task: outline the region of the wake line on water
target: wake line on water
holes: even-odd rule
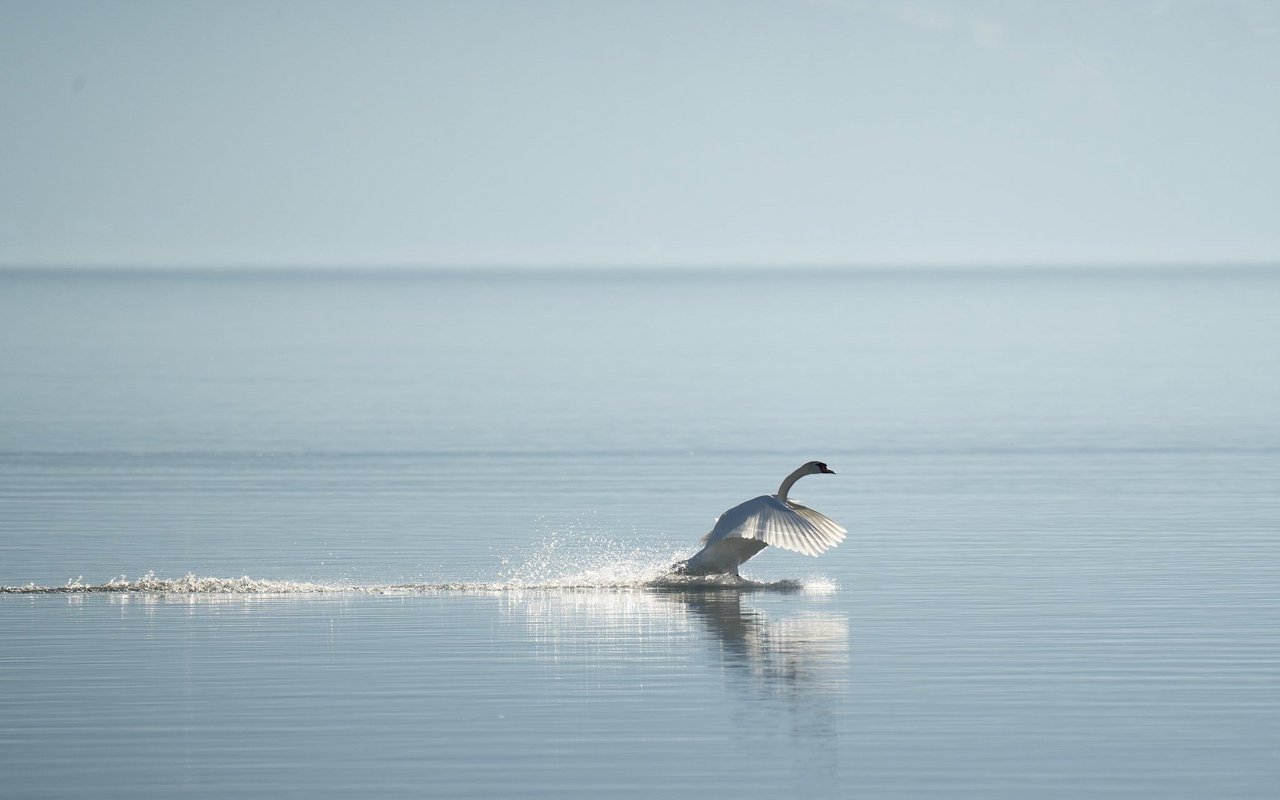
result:
[[[826,592],[834,589],[834,584],[826,579],[786,580],[763,582],[732,576],[696,576],[662,575],[647,580],[613,581],[580,576],[538,581],[455,582],[378,584],[335,584],[301,581],[257,579],[246,576],[238,578],[205,577],[188,574],[179,578],[163,578],[148,574],[132,580],[122,576],[99,584],[87,584],[75,579],[62,586],[41,586],[33,583],[21,586],[0,586],[0,594],[33,595],[80,594],[236,595],[402,595],[456,593],[499,593],[523,591],[616,590],[693,591],[717,590],[815,592]]]
[[[504,593],[526,591],[611,590],[691,591],[724,590],[831,593],[836,584],[823,577],[762,582],[728,575],[692,576],[670,574],[671,565],[683,556],[660,546],[641,548],[606,536],[560,531],[541,540],[521,561],[503,560],[494,580],[380,583],[335,583],[319,581],[263,579],[246,576],[235,578],[200,576],[191,573],[175,578],[158,577],[153,571],[133,580],[121,575],[104,583],[84,583],[80,576],[61,586],[0,586],[0,595],[76,595],[109,594],[259,596],[270,595],[419,595],[449,593]]]

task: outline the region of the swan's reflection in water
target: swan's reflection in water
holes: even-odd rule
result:
[[[849,624],[847,616],[799,593],[780,594],[721,589],[705,590],[543,591],[508,595],[507,611],[522,618],[531,636],[538,642],[549,669],[560,669],[568,659],[591,659],[609,663],[630,662],[628,675],[653,681],[664,664],[673,676],[663,693],[676,705],[671,714],[728,713],[734,733],[748,746],[770,746],[774,758],[789,750],[793,769],[804,776],[805,785],[820,788],[828,777],[834,786],[840,760],[839,726],[850,675]],[[704,693],[694,687],[710,682]]]
[[[719,647],[725,664],[744,671],[766,688],[815,688],[830,681],[843,682],[848,666],[848,622],[845,616],[826,612],[802,611],[795,614],[774,618],[744,602],[744,593],[737,591],[663,592],[657,598],[698,620]]]
[[[848,619],[844,615],[827,612],[803,611],[774,617],[744,602],[744,593],[736,591],[670,593],[662,596],[671,604],[678,604],[691,616],[696,617],[711,636],[710,641],[718,646],[727,681],[732,682],[736,674],[745,675],[755,697],[730,708],[738,729],[752,731],[761,725],[759,692],[773,697],[786,719],[794,770],[812,790],[835,789],[840,756],[838,718],[845,693],[849,671]],[[777,725],[780,721],[776,717],[763,723]]]
[[[701,631],[719,656],[719,662],[773,688],[815,688],[834,681],[842,691],[849,661],[848,616],[828,609],[813,610],[801,601],[798,610],[769,614],[750,603],[752,592],[729,590],[541,590],[505,594],[507,612],[520,615],[534,638],[553,651],[573,640],[589,637],[606,646],[632,646],[645,653],[682,648],[691,635]]]

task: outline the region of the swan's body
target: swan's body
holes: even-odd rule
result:
[[[677,573],[695,575],[728,574],[737,576],[740,565],[770,545],[814,556],[839,544],[846,537],[846,530],[828,517],[787,498],[789,490],[799,478],[811,474],[835,474],[823,462],[807,462],[784,479],[777,494],[756,497],[726,511],[717,520],[713,528],[700,542],[705,546],[692,557],[674,566]]]

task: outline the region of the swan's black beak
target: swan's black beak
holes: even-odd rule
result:
[[[824,463],[823,465],[820,465],[820,470],[822,474],[836,474],[836,472],[827,467]]]

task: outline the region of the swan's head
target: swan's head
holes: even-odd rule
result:
[[[836,474],[824,462],[816,461],[811,461],[802,465],[784,479],[776,496],[781,500],[786,501],[789,490],[800,478],[812,474]]]

